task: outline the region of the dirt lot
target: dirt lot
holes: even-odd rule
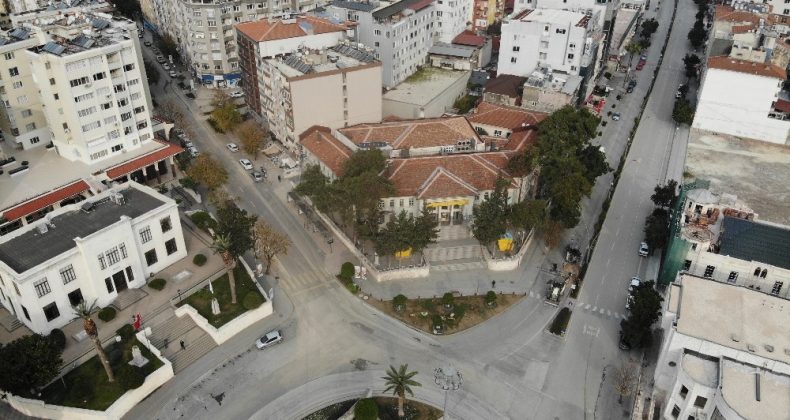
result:
[[[381,301],[372,299],[367,302],[391,316],[428,333],[432,333],[433,319],[437,315],[444,318],[445,329],[444,334],[453,334],[475,326],[502,312],[523,298],[523,295],[497,295],[496,306],[488,307],[485,302],[485,295],[469,296],[455,297],[452,309],[447,309],[442,305],[441,298],[419,299],[408,299],[402,311],[396,313],[392,300]]]

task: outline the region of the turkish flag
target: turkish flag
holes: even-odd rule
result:
[[[135,330],[139,330],[141,327],[141,323],[142,323],[140,314],[138,313],[137,312],[133,326]]]

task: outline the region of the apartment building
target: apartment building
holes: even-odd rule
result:
[[[599,29],[594,18],[582,13],[563,10],[539,9],[537,10],[524,10],[503,21],[498,66],[498,74],[506,74],[527,77],[540,67],[547,67],[570,75],[593,74],[587,69],[594,67],[598,44],[595,36]]]
[[[769,295],[751,288],[723,283],[690,275],[683,275],[669,287],[661,322],[664,337],[655,371],[654,384],[657,395],[665,396],[661,419],[706,419],[729,420],[759,419],[772,420],[786,419],[790,409],[790,337],[787,333],[786,316],[787,298]]]
[[[606,20],[612,20],[613,11],[619,2],[613,2],[605,0],[514,0],[513,5],[513,13],[518,13],[525,10],[548,9],[573,11],[596,16],[598,20],[598,25],[603,27]]]
[[[383,70],[383,85],[388,88],[392,88],[406,79],[427,62],[428,52],[433,45],[438,25],[436,21],[436,8],[434,0],[403,0],[396,2],[375,1],[365,2],[335,0],[326,7],[326,12],[336,19],[357,22],[357,41],[375,50],[375,57],[381,61]]]
[[[474,0],[435,0],[436,33],[436,41],[447,43],[451,43],[455,37],[462,33],[470,27],[472,10]]]
[[[188,0],[163,0],[143,9],[148,11],[147,21],[152,22],[150,26],[160,34],[169,36],[178,46],[181,56],[194,76],[207,85],[220,87],[235,86],[241,78],[234,25],[275,16],[280,17],[292,13],[301,13],[312,9],[321,4],[322,0],[291,0],[287,1],[271,0],[204,0],[200,1]]]
[[[299,152],[298,136],[311,126],[320,125],[332,128],[340,128],[363,123],[379,122],[382,118],[381,65],[370,52],[347,43],[324,50],[303,49],[299,52],[282,57],[262,60],[260,72],[261,108],[270,129],[285,147],[294,152]]]
[[[0,238],[0,301],[5,308],[35,333],[48,334],[52,329],[62,327],[75,318],[72,307],[82,301],[95,302],[101,307],[111,304],[116,297],[126,289],[143,287],[150,276],[184,257],[187,253],[176,202],[150,188],[133,182],[107,190],[84,202],[63,207],[41,220]]]
[[[476,31],[483,31],[485,30],[496,21],[498,0],[474,0],[471,19],[472,25],[472,29]]]

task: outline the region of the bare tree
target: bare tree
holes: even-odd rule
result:
[[[240,141],[242,149],[255,160],[259,150],[263,145],[265,141],[267,133],[256,121],[250,119],[241,124],[236,130],[236,134]]]
[[[221,208],[225,207],[230,203],[235,202],[234,198],[227,190],[227,189],[223,186],[209,192],[208,197],[209,202],[217,208]]]
[[[543,233],[544,241],[545,245],[550,249],[554,249],[559,245],[563,231],[562,225],[558,222],[553,220],[549,220],[545,225],[543,229]]]
[[[157,108],[157,112],[161,117],[174,123],[175,126],[179,127],[183,126],[184,121],[184,117],[180,107],[173,99],[168,99],[159,104]]]
[[[258,220],[255,225],[254,230],[255,245],[254,248],[256,258],[263,258],[266,262],[266,269],[265,273],[269,274],[273,259],[276,255],[287,254],[288,249],[291,245],[291,242],[287,235],[281,233],[273,229],[271,225],[262,220]]]
[[[631,362],[623,362],[619,367],[615,369],[613,380],[615,389],[618,395],[618,403],[622,405],[624,397],[631,395],[635,386],[636,374],[636,369]]]

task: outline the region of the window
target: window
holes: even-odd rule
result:
[[[691,260],[684,260],[683,269],[683,271],[687,271],[690,269],[692,262]]]
[[[26,131],[28,132],[32,131],[36,129],[36,127],[35,123],[30,123],[26,124]]]
[[[131,267],[126,267],[125,272],[126,270],[127,280],[129,282],[130,282],[134,280],[134,278],[133,271]]]
[[[13,284],[15,291],[18,296],[21,296],[21,294],[16,283],[15,282],[11,283]]]
[[[9,73],[11,77],[19,76],[19,72],[17,67],[14,67],[9,69]]]
[[[32,111],[30,109],[26,109],[22,111],[21,114],[24,117],[28,117],[32,116]]]
[[[106,76],[107,75],[103,72],[101,72],[94,74],[92,77],[94,81],[96,81],[104,79]]]
[[[494,136],[500,137],[501,135],[502,137],[502,131],[500,130],[494,130]]]
[[[760,274],[760,278],[766,278],[768,272],[767,269],[764,268],[761,272]]]
[[[409,205],[410,207],[414,205],[414,198],[409,198]]]
[[[710,265],[709,264],[706,268],[704,273],[704,277],[708,278],[712,277],[713,274],[715,270],[715,267]]]
[[[108,151],[105,149],[98,152],[94,153],[91,154],[90,157],[91,160],[95,160],[103,157],[108,155]]]
[[[100,127],[101,126],[101,122],[99,121],[95,121],[93,122],[82,126],[82,132],[87,132]]]
[[[172,229],[171,221],[169,216],[160,220],[160,225],[163,233],[168,231]]]
[[[112,248],[106,253],[108,261],[109,261],[109,265],[113,265],[119,262],[120,260],[120,256],[119,251],[117,246],[116,246]]]
[[[23,311],[23,313],[26,319],[29,321],[31,320],[28,312],[26,308],[22,305],[20,305]]]
[[[773,295],[778,295],[780,292],[783,286],[783,282],[779,281],[775,282],[772,288],[771,293]]]
[[[150,266],[157,263],[158,261],[155,249],[151,249],[144,254],[147,266]]]
[[[86,84],[90,81],[88,77],[83,77],[79,78],[70,80],[70,86],[72,87],[76,87],[81,85]]]
[[[735,283],[738,277],[738,272],[732,271],[731,271],[728,276],[728,280],[727,278],[728,283]]]
[[[557,28],[555,32],[558,34],[565,34],[566,32],[566,30],[565,29],[561,29]]]
[[[176,241],[174,238],[167,241],[166,240],[165,246],[167,254],[167,255],[171,255],[177,251],[177,248]]]
[[[105,278],[105,283],[108,293],[112,293],[114,290],[113,282],[112,282],[111,278],[107,277],[109,278]]]
[[[757,267],[754,272],[753,275],[755,276],[759,276],[761,269],[760,267]]]
[[[93,98],[94,94],[92,93],[88,93],[86,94],[80,95],[74,98],[75,102],[79,103],[80,102],[88,100]]]
[[[30,138],[30,143],[32,144],[36,144],[40,142],[40,138],[37,136],[35,136]]]
[[[34,283],[34,287],[39,298],[44,296],[51,292],[51,291],[50,287],[46,278],[43,279],[38,281]]]
[[[65,267],[60,270],[60,275],[63,281],[63,284],[67,284],[76,279],[76,275],[73,267],[70,263],[69,265]]]
[[[106,261],[104,255],[105,254],[99,254],[97,258],[98,258],[99,263],[100,267],[102,270],[106,269]]]
[[[18,97],[17,98],[17,102],[20,104],[26,104],[28,101],[28,99],[26,95],[22,95]]]
[[[568,60],[569,59],[573,59],[574,58],[574,54],[571,53],[567,55]]]
[[[392,200],[389,200],[389,206],[390,208],[394,208],[395,204],[395,203],[394,199],[390,199]]]
[[[111,152],[117,152],[123,149],[123,144],[119,144],[111,147]]]
[[[697,396],[694,403],[694,406],[698,408],[704,408],[707,402],[707,398],[701,396]]]
[[[134,113],[137,114],[141,113],[145,111],[145,107],[143,106],[139,106],[141,107],[135,107],[134,109]]]
[[[517,58],[515,57],[511,57],[510,61],[511,63],[515,63],[517,62]]]
[[[90,115],[96,112],[96,108],[95,106],[91,106],[91,107],[84,109],[78,111],[79,118],[80,117],[85,117]]]
[[[12,52],[7,52],[9,53],[5,53],[4,56],[5,60],[13,60],[14,58],[14,53]]]
[[[13,87],[14,89],[18,89],[22,87],[23,87],[23,85],[22,81],[16,81],[13,83]]]
[[[81,302],[84,300],[83,296],[80,289],[76,289],[68,294],[68,296],[69,302],[71,306],[76,306]]]
[[[686,386],[682,385],[681,384],[680,394],[679,394],[681,398],[685,399],[686,398],[688,393],[688,389]]]
[[[127,249],[124,242],[119,245],[120,254],[121,252],[121,257],[122,259],[126,259],[128,256]]]
[[[131,112],[128,112],[121,114],[121,119],[122,121],[126,121],[132,118],[132,114]]]
[[[130,71],[134,69],[135,68],[134,64],[128,64],[123,66],[124,71]]]
[[[518,52],[520,51],[520,47],[518,46],[513,46],[513,49],[512,47],[513,52]]]
[[[672,410],[671,414],[673,418],[678,418],[679,415],[681,410],[679,406],[675,405]]]
[[[59,311],[55,302],[43,307],[43,311],[47,320],[47,321],[51,321],[55,319],[60,316],[60,315]]]

